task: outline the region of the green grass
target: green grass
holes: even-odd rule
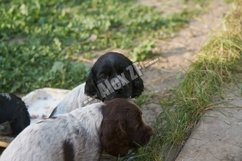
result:
[[[139,158],[133,160],[144,161],[164,161],[171,149],[180,145],[184,141],[205,111],[211,108],[209,105],[213,100],[213,96],[221,94],[222,85],[231,81],[236,68],[241,65],[242,47],[242,0],[235,0],[236,8],[229,13],[227,15],[224,19],[225,25],[223,29],[213,35],[210,39],[201,49],[198,53],[198,57],[194,63],[192,63],[185,75],[184,79],[170,95],[169,97],[162,100],[161,104],[163,111],[157,120],[155,127],[155,135],[147,147],[135,155]]]
[[[134,99],[134,102],[140,107],[146,103],[148,103],[146,102],[152,98],[152,93],[144,91],[142,94]]]
[[[86,67],[76,58],[81,57],[91,59],[95,51],[100,51],[112,48],[121,48],[129,51],[131,58],[136,61],[145,59],[152,54],[153,43],[156,38],[162,38],[162,35],[168,35],[175,32],[183,26],[190,18],[199,13],[197,9],[188,8],[171,15],[164,16],[158,11],[153,8],[139,5],[135,0],[86,0],[80,1],[76,0],[72,1],[64,0],[12,0],[14,1],[1,0],[0,7],[0,70],[0,86],[1,92],[10,92],[25,93],[37,88],[46,87],[71,88],[84,80],[87,72]]]
[[[199,4],[205,7],[206,4],[207,6],[208,2],[207,0],[183,0],[185,4],[186,3],[191,3],[192,2],[196,4]]]

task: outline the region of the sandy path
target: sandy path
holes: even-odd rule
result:
[[[221,0],[213,0],[205,13],[199,16],[195,19],[191,20],[189,24],[172,38],[168,40],[160,41],[158,44],[158,50],[161,57],[160,61],[159,61],[147,69],[143,71],[143,77],[145,84],[145,92],[152,97],[142,107],[145,119],[150,123],[152,123],[161,110],[159,103],[161,99],[163,94],[167,92],[167,90],[174,88],[178,84],[179,80],[185,70],[191,63],[194,57],[196,52],[200,49],[201,45],[207,41],[210,34],[220,26],[222,22],[222,19],[228,8],[228,5]]]

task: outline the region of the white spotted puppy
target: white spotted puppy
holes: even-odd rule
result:
[[[142,118],[142,114],[138,107],[126,99],[117,98],[110,101],[92,104],[82,108],[77,109],[68,114],[60,115],[55,118],[50,118],[36,124],[33,124],[28,127],[21,133],[16,138],[3,153],[0,159],[0,161],[98,161],[100,158],[100,154],[104,151],[109,154],[116,156],[122,156],[132,149],[136,149],[141,146],[147,144],[152,134],[152,129],[143,122]]]

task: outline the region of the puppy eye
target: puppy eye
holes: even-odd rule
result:
[[[139,116],[142,117],[143,113],[141,110]]]
[[[135,129],[138,129],[140,126],[140,124],[136,124]]]
[[[140,128],[144,125],[140,122],[136,124],[135,127],[136,130],[140,129]]]
[[[107,78],[107,75],[103,73],[101,74],[100,74],[99,78],[103,79]]]

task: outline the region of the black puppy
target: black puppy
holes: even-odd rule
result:
[[[30,117],[25,104],[20,98],[13,94],[0,93],[0,124],[5,122],[9,122],[14,136],[18,135],[22,130],[30,124]]]
[[[121,54],[116,52],[108,52],[100,57],[93,66],[87,78],[85,88],[85,94],[91,97],[93,97],[103,101],[108,100],[115,98],[133,98],[140,95],[143,91],[144,88],[143,81],[140,77],[140,72],[134,66],[132,62],[128,58]]]
[[[119,53],[113,52],[108,52],[102,56],[97,59],[90,72],[87,78],[86,83],[81,84],[70,91],[56,107],[50,115],[51,117],[70,112],[80,107],[96,102],[97,101],[89,98],[95,98],[102,101],[109,100],[116,98],[133,98],[140,95],[144,89],[143,80],[140,78],[141,72],[133,66],[133,64],[128,58],[123,55]]]

